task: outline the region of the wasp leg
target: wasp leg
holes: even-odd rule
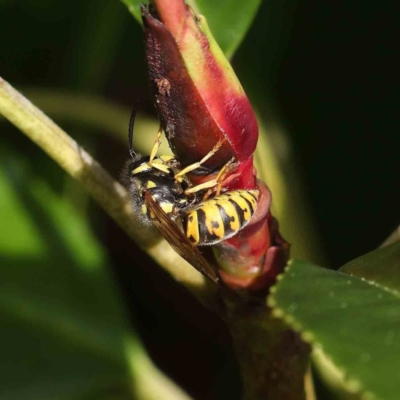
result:
[[[151,150],[149,158],[149,164],[151,164],[155,157],[159,149],[161,142],[161,137],[162,129],[161,124],[160,124],[156,137],[155,141]]]
[[[187,189],[185,190],[185,194],[192,194],[202,190],[215,187],[217,184],[218,183],[216,179],[213,179],[211,180]]]
[[[212,150],[207,154],[198,162],[192,164],[179,171],[176,175],[175,173],[175,179],[179,182],[182,180],[182,176],[198,168],[206,161],[216,153],[225,141],[227,139],[223,139],[219,140]]]
[[[209,189],[203,198],[203,201],[207,200],[214,190],[215,187],[217,187],[216,192],[216,197],[220,194],[222,186],[225,176],[229,169],[232,165],[234,161],[234,157],[228,161],[220,171],[215,179],[213,179],[185,190],[185,194],[192,194],[205,189]]]
[[[215,181],[215,183],[212,187],[211,185],[210,188],[206,193],[203,198],[203,201],[207,200],[214,190],[215,188],[215,195],[218,196],[220,195],[222,187],[222,184],[224,180],[226,175],[231,168],[233,163],[234,163],[235,159],[233,156],[223,167],[218,174],[216,178],[211,181]]]

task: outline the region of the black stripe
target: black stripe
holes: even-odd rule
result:
[[[251,217],[254,214],[255,210],[252,204],[249,200],[242,196],[239,197],[241,197],[247,202],[250,208],[251,212]]]
[[[257,204],[258,199],[252,192],[248,191],[247,193],[253,197]]]
[[[226,212],[224,208],[224,207],[219,204],[217,204],[223,223],[224,227],[224,237],[226,237],[235,232],[237,232],[231,228],[230,223],[234,221],[237,217],[236,216],[230,217]],[[239,230],[241,226],[239,223]]]
[[[251,205],[251,201],[246,199],[245,197],[241,196],[240,196],[249,206],[251,211],[250,214],[251,214],[250,217],[254,214],[254,209],[252,203]]]
[[[239,219],[240,228],[241,227],[242,227],[246,221],[244,217],[244,212],[236,202],[230,197],[228,201],[232,204],[234,205],[237,215]]]
[[[193,212],[196,212],[197,214],[199,229],[199,243],[203,243],[205,240],[208,234],[208,230],[206,224],[206,215],[204,211],[200,207]]]
[[[199,232],[199,244],[211,244],[221,240],[221,238],[216,235],[209,232],[207,228],[206,221],[207,217],[205,212],[204,211],[200,206],[196,211],[198,216]]]

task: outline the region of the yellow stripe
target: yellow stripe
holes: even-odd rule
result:
[[[191,240],[196,245],[199,241],[199,235],[198,218],[196,210],[192,210],[188,215],[187,218],[186,237]]]
[[[250,210],[249,205],[243,197],[238,193],[233,192],[227,194],[230,198],[233,201],[243,210],[244,220],[247,221],[251,218],[252,214]]]
[[[147,213],[147,207],[144,203],[141,207],[141,213],[144,215],[148,214]]]
[[[235,206],[229,201],[227,196],[224,196],[224,198],[220,198],[223,196],[220,196],[216,198],[216,203],[222,207],[227,215],[227,216],[231,218],[230,225],[231,230],[236,231],[237,231],[241,228],[239,219]]]
[[[220,212],[216,204],[216,200],[210,200],[201,205],[199,209],[203,210],[205,214],[205,222],[207,229],[209,233],[214,235],[219,238],[223,238],[225,233],[223,222]]]
[[[259,195],[259,191],[257,190],[246,191],[242,190],[244,191],[240,191],[240,195],[246,199],[252,204],[254,210],[256,208],[257,204],[257,200]],[[256,198],[252,197],[255,196]]]

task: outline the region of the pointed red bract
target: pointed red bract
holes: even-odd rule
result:
[[[173,152],[184,166],[197,161],[207,154],[219,140],[226,139],[216,155],[210,158],[203,166],[210,171],[219,169],[233,157],[240,163],[251,160],[258,139],[258,126],[253,110],[240,84],[216,43],[212,39],[203,19],[196,18],[188,6],[167,8],[158,11],[161,16],[143,6],[142,11],[146,43],[146,51],[151,89],[162,124]],[[246,163],[248,175],[252,174],[252,163]],[[169,27],[160,20],[164,14]],[[182,2],[170,2],[174,5]]]
[[[212,150],[218,142],[223,141],[221,147],[201,167],[188,174],[192,184],[196,185],[214,178],[229,160],[234,159],[235,163],[224,176],[223,190],[253,189],[258,188],[260,193],[256,212],[249,224],[233,237],[213,246],[215,258],[218,264],[220,276],[226,285],[234,289],[244,289],[264,293],[285,266],[289,255],[289,245],[279,235],[277,222],[270,213],[271,193],[264,183],[257,180],[253,160],[253,154],[258,140],[258,127],[255,115],[241,85],[224,55],[212,36],[204,17],[195,15],[183,0],[154,0],[155,7],[141,7],[145,36],[147,62],[152,96],[171,149],[183,167],[199,161]]]

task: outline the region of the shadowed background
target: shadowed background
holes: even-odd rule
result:
[[[317,224],[317,234],[321,239],[325,265],[334,268],[378,246],[399,223],[399,123],[395,112],[397,103],[395,21],[395,11],[356,2],[325,4],[314,1],[264,2],[250,31],[233,59],[235,69],[250,97],[257,97],[259,112],[268,115],[278,114],[290,137],[297,167],[304,179],[303,183]],[[64,91],[101,96],[129,108],[140,98],[143,112],[155,116],[147,86],[141,28],[120,2],[107,0],[100,7],[88,2],[26,1],[17,3],[3,0],[0,4],[0,36],[1,40],[0,75],[30,97],[33,102],[45,93],[55,97]],[[0,120],[2,136],[0,165],[6,170],[11,167],[4,161],[8,154],[23,155],[33,170],[47,181],[56,192],[65,196],[80,213],[89,219],[107,254],[107,263],[122,293],[126,308],[152,355],[160,366],[183,385],[197,399],[219,399],[229,385],[233,395],[239,391],[240,385],[225,329],[218,320],[200,306],[132,244],[112,221],[48,158],[7,122]],[[124,129],[118,136],[101,127],[83,124],[64,111],[66,116],[54,119],[97,158],[117,178],[128,154],[125,139],[128,121],[121,121]],[[20,191],[29,212],[46,224],[32,201]],[[61,116],[68,103],[52,104],[54,114]],[[265,111],[259,104],[265,98]],[[3,221],[11,216],[1,215]],[[59,249],[54,249],[56,260]],[[238,378],[233,383],[232,374]]]

